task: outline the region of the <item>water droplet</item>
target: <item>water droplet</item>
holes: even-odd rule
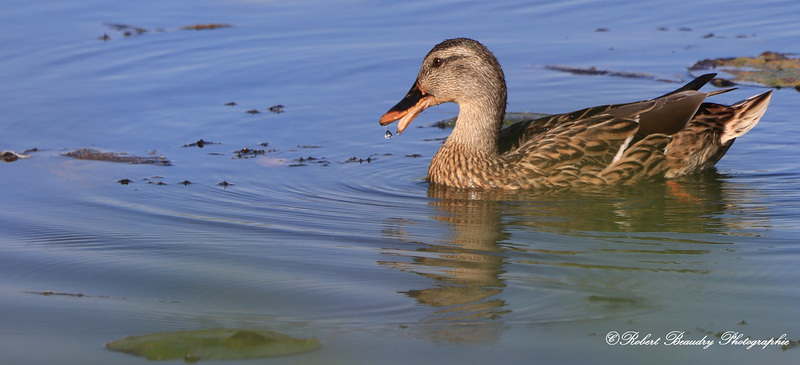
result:
[[[389,131],[388,126],[385,126],[386,130],[385,133],[385,137],[387,140],[392,138],[393,136],[393,134]]]

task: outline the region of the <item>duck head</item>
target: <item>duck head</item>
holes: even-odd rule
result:
[[[466,107],[476,108],[496,120],[498,130],[502,123],[506,102],[506,88],[503,71],[495,57],[486,47],[474,40],[465,38],[447,39],[434,47],[425,57],[416,80],[405,97],[380,118],[379,122],[383,127],[398,120],[397,134],[401,134],[416,117],[425,109],[442,103],[451,102],[459,104],[462,113]]]

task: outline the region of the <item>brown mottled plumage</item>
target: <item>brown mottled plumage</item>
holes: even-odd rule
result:
[[[729,106],[703,102],[707,97],[732,90],[701,92],[697,90],[714,78],[714,74],[703,75],[677,90],[651,100],[593,107],[573,112],[521,122],[501,130],[506,106],[506,86],[503,71],[493,54],[477,41],[464,38],[445,40],[433,48],[425,58],[416,81],[406,97],[379,119],[382,126],[399,120],[398,134],[402,133],[412,120],[426,108],[447,102],[457,102],[460,110],[453,132],[433,158],[427,174],[429,182],[460,188],[495,188],[510,189],[555,188],[583,185],[598,185],[631,183],[661,177],[672,178],[698,172],[711,167],[723,156],[735,139],[750,130],[764,114],[771,97],[771,90]]]

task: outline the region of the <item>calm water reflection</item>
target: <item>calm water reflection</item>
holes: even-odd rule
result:
[[[530,192],[526,193],[464,190],[435,185],[428,187],[429,205],[435,208],[432,219],[446,223],[450,234],[435,242],[415,242],[412,234],[414,222],[401,219],[388,219],[381,234],[386,238],[413,243],[413,249],[384,251],[389,258],[378,263],[430,279],[427,287],[401,291],[418,302],[437,309],[422,322],[429,324],[430,335],[437,340],[460,341],[494,341],[507,316],[516,310],[503,293],[507,285],[508,266],[523,265],[540,280],[529,289],[546,291],[558,285],[558,278],[546,273],[555,270],[581,278],[581,272],[592,272],[590,282],[582,282],[577,289],[566,282],[563,288],[581,297],[579,307],[609,307],[610,311],[603,313],[574,308],[555,317],[539,317],[534,320],[539,323],[592,320],[601,317],[629,316],[652,307],[649,289],[640,287],[633,290],[616,291],[618,273],[649,275],[668,272],[682,274],[685,280],[700,280],[714,269],[714,254],[719,252],[718,246],[730,246],[735,241],[713,236],[714,232],[746,235],[752,231],[765,231],[771,228],[755,190],[729,185],[715,172],[674,181],[590,191]],[[515,238],[521,230],[529,240]],[[522,317],[529,317],[534,313],[523,313]],[[442,329],[444,323],[452,326]]]
[[[6,91],[0,99],[0,150],[39,149],[30,158],[0,165],[0,364],[89,363],[142,364],[145,360],[105,350],[103,344],[132,335],[225,328],[272,330],[300,338],[318,338],[322,348],[299,356],[270,359],[270,364],[391,363],[586,363],[794,363],[798,349],[615,347],[604,343],[608,331],[638,330],[656,336],[682,329],[691,337],[735,329],[755,338],[800,337],[793,320],[800,312],[800,286],[795,278],[800,257],[800,185],[796,90],[777,90],[763,122],[735,144],[714,173],[682,180],[595,191],[502,193],[441,189],[420,180],[447,131],[424,126],[455,115],[456,107],[444,105],[425,112],[406,133],[387,141],[376,120],[408,86],[425,53],[444,38],[463,36],[479,39],[497,54],[509,83],[509,111],[553,113],[659,95],[678,86],[650,80],[566,75],[543,68],[549,63],[647,73],[670,79],[689,78],[684,69],[702,58],[757,55],[766,50],[790,53],[800,34],[795,1],[701,3],[556,1],[550,3],[440,2],[401,3],[292,1],[62,2],[40,0],[7,4],[0,13],[0,83]],[[67,159],[60,154],[78,148],[169,158],[173,166],[143,166]],[[230,23],[232,28],[182,32],[179,27],[203,22]],[[150,31],[127,37],[105,24],[124,22]],[[718,98],[728,104],[762,90],[746,86]],[[270,150],[251,159],[236,158],[242,148]],[[216,142],[200,148],[183,146],[200,139]],[[267,112],[275,104],[286,105],[282,114]],[[49,291],[76,295],[36,295]]]

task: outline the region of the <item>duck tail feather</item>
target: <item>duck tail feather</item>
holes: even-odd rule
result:
[[[700,76],[696,78],[680,88],[668,93],[663,95],[658,98],[663,97],[686,91],[692,90],[697,91],[713,79],[718,74],[714,73],[709,73]]]
[[[720,143],[724,145],[728,142],[743,135],[753,128],[760,120],[764,114],[770,102],[772,92],[771,90],[741,101],[731,106],[734,111],[734,115],[724,126],[724,130],[720,136]]]

